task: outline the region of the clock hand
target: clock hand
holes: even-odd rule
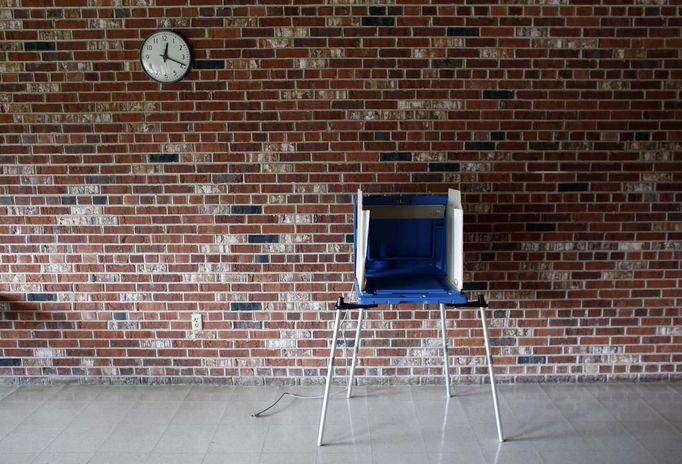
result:
[[[160,55],[163,59],[165,64],[166,60],[167,62],[168,56],[168,48],[169,44],[167,42],[164,50],[164,54]]]
[[[181,62],[170,57],[167,57],[167,59],[177,63],[184,67],[185,66],[186,66],[185,64]]]

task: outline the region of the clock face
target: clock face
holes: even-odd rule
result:
[[[179,81],[188,73],[191,59],[191,51],[187,42],[182,36],[172,31],[162,30],[153,33],[143,42],[140,52],[140,61],[145,72],[153,79],[159,82],[168,83]]]

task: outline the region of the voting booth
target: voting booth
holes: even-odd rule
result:
[[[471,302],[463,291],[463,212],[460,192],[451,188],[446,195],[419,195],[413,196],[365,195],[358,190],[354,203],[354,289],[355,303],[346,303],[342,297],[337,301],[334,328],[329,358],[318,437],[318,446],[322,445],[330,387],[332,380],[337,340],[342,311],[358,309],[358,319],[347,391],[347,399],[351,397],[364,311],[382,305],[415,304],[438,304],[440,311],[444,372],[447,398],[452,397],[448,363],[445,306],[459,308],[470,307],[479,309],[483,331],[499,441],[503,441],[485,313],[487,304],[482,296]]]

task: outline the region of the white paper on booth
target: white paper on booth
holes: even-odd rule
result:
[[[461,204],[461,195],[460,191],[453,189],[448,189],[448,201],[446,215],[446,241],[447,263],[447,274],[451,285],[460,292],[463,287],[463,210]]]
[[[358,190],[357,194],[356,209],[355,213],[356,223],[355,234],[356,232],[355,269],[355,274],[359,287],[360,291],[364,291],[365,287],[365,264],[367,253],[369,218],[369,211],[363,211],[362,191]]]

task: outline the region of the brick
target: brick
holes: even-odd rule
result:
[[[429,163],[429,171],[436,172],[458,172],[460,169],[460,163]]]
[[[176,153],[174,154],[149,154],[149,162],[154,163],[161,163],[178,162],[180,156]]]
[[[506,99],[514,99],[514,91],[508,90],[483,90],[483,99],[495,99],[499,100]]]
[[[404,161],[412,161],[412,152],[385,152],[380,154],[380,160],[389,162]]]
[[[191,65],[192,69],[198,70],[225,69],[225,60],[194,60]]]
[[[24,42],[24,50],[29,51],[51,51],[56,50],[56,46],[55,42],[45,42],[35,41],[33,42]]]
[[[494,151],[496,146],[494,142],[489,142],[478,141],[474,142],[465,142],[465,150],[478,151]]]
[[[447,27],[447,36],[456,37],[477,37],[480,35],[479,28],[473,27]]]
[[[362,26],[395,26],[395,17],[375,16],[367,16],[362,18]]]
[[[21,366],[21,359],[17,358],[0,358],[0,367],[16,367]]]
[[[55,301],[57,300],[57,295],[53,293],[31,293],[27,294],[27,301],[32,302]]]
[[[258,311],[262,309],[262,303],[253,303],[249,302],[249,303],[234,302],[230,303],[230,307],[231,311]]]
[[[559,183],[557,186],[557,192],[584,192],[589,190],[589,183],[580,183],[576,182],[574,183]]]

